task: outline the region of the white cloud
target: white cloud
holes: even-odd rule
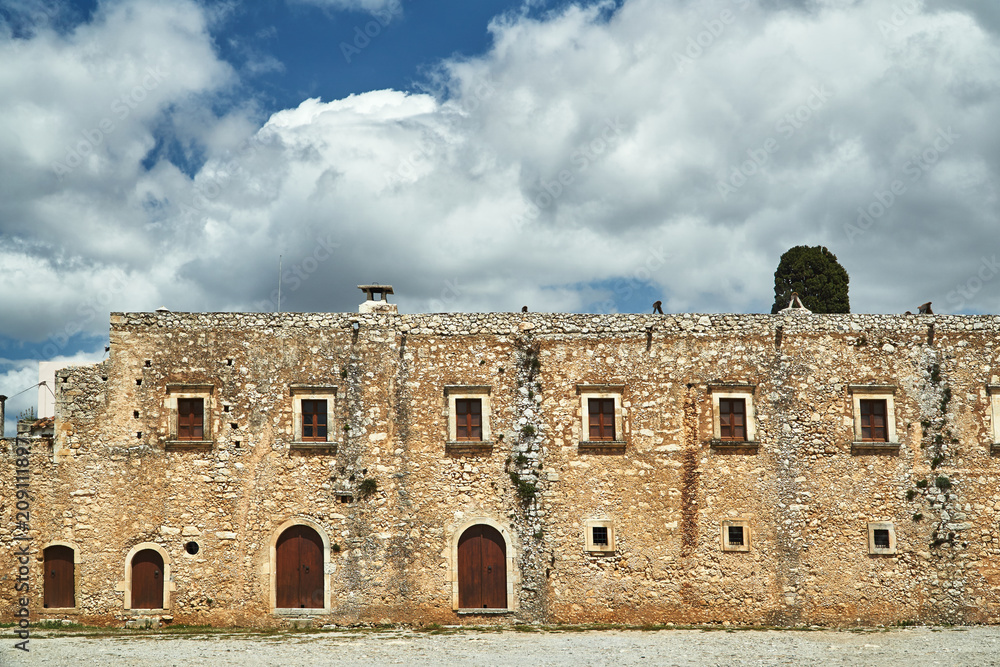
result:
[[[5,246],[1,251],[0,311],[26,314],[0,323],[0,334],[44,338],[85,317],[78,312],[123,274],[123,284],[82,327],[106,331],[105,309],[271,309],[279,253],[284,256],[283,308],[350,310],[361,297],[353,285],[373,281],[394,283],[402,310],[581,310],[645,284],[672,310],[767,312],[778,256],[792,244],[825,244],[851,273],[855,311],[901,312],[929,299],[944,313],[960,307],[996,311],[1000,302],[992,282],[959,302],[948,297],[974,277],[994,246],[1000,68],[997,37],[972,14],[937,5],[893,19],[893,3],[810,2],[808,9],[769,9],[740,1],[627,0],[622,7],[570,7],[542,18],[507,16],[493,22],[494,47],[481,57],[443,62],[428,82],[427,94],[375,91],[327,102],[311,98],[256,127],[247,111],[216,119],[205,100],[231,83],[234,72],[215,56],[197,5],[179,10],[133,1],[128,12],[109,5],[93,24],[65,37],[43,32],[30,40],[0,42],[0,57],[17,64],[0,74],[0,105],[0,136]],[[109,101],[141,85],[148,66],[163,61],[171,72],[81,166],[57,181],[50,165],[109,111]],[[145,171],[140,164],[165,121],[209,156],[193,180],[166,160]],[[860,208],[877,212],[896,180],[906,188],[868,228],[852,232]]]
[[[374,15],[387,16],[399,13],[402,9],[402,0],[292,0],[293,2],[314,5],[333,10],[350,10],[367,12]]]

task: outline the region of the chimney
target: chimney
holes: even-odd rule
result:
[[[0,395],[0,439],[4,438],[5,414],[5,401],[7,400],[7,396],[3,395]]]
[[[365,293],[367,297],[366,301],[359,305],[358,313],[398,314],[398,310],[396,305],[387,303],[387,295],[394,293],[391,285],[383,285],[374,284],[370,285],[358,285],[358,288]]]

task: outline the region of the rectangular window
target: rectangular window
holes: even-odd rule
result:
[[[887,404],[885,399],[860,399],[861,438],[862,442],[888,442],[887,421]]]
[[[890,549],[890,544],[889,529],[873,529],[873,542],[876,549]]]
[[[746,403],[744,398],[719,398],[720,439],[727,441],[746,441]]]
[[[200,441],[204,440],[204,398],[177,398],[178,408],[178,423],[177,440]]]
[[[593,519],[584,522],[584,537],[585,545],[584,550],[592,554],[612,554],[616,551],[614,522],[610,519]]]
[[[326,442],[328,433],[328,423],[327,400],[301,399],[302,426],[302,442]]]
[[[897,553],[896,536],[893,522],[868,522],[868,542],[869,554],[874,555],[893,555]]]
[[[588,400],[589,422],[589,440],[594,441],[615,441],[615,399],[601,398],[592,398]]]
[[[721,534],[722,550],[726,552],[749,552],[750,548],[750,523],[748,518],[734,518],[721,521]]]
[[[482,399],[455,399],[456,437],[456,441],[482,441]]]

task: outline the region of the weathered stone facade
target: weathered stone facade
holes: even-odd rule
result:
[[[1000,462],[994,452],[993,386],[1000,383],[999,317],[830,315],[292,314],[113,314],[110,359],[99,365],[58,372],[55,438],[30,441],[32,618],[68,618],[102,625],[149,617],[194,624],[280,625],[302,617],[330,623],[382,622],[437,623],[511,621],[660,623],[871,624],[907,621],[990,623],[1000,619]],[[457,547],[462,531],[478,523],[497,528],[506,545],[508,611],[460,612]],[[285,526],[309,525],[324,539],[323,603],[316,609],[275,609],[275,544]],[[9,439],[0,466],[0,619],[10,621],[16,607],[15,447]],[[76,561],[76,607],[51,611],[42,608],[42,549],[54,543],[73,547]],[[129,610],[129,560],[141,548],[161,553],[167,582],[162,610]],[[897,444],[858,442],[857,396],[886,396]],[[296,396],[322,395],[330,399],[330,443],[300,443]],[[451,440],[454,396],[483,396],[484,443]],[[176,400],[187,395],[204,396],[206,436],[197,444],[176,441]],[[748,438],[735,444],[719,440],[718,401],[728,395],[747,398]],[[614,399],[616,435],[612,442],[591,442],[583,416],[593,396]],[[893,534],[891,549],[871,554],[869,524],[877,521]],[[724,523],[746,527],[744,550],[724,551]],[[591,544],[594,525],[608,528],[609,546]]]

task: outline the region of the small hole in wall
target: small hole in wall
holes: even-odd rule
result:
[[[141,439],[142,435],[142,432],[137,432],[136,434],[136,438],[139,439]]]
[[[227,413],[230,412],[230,406],[228,405],[224,405],[223,407],[223,411]]]
[[[239,440],[235,441],[234,442],[234,447],[237,449],[241,448],[241,441],[237,441]]]
[[[238,429],[238,424],[236,423],[230,423],[231,428],[234,430]]]
[[[233,359],[227,359],[226,361],[226,365],[228,366],[232,366],[233,364]]]
[[[199,552],[200,548],[197,542],[192,541],[185,543],[185,550],[188,554],[193,555],[197,554]]]
[[[108,379],[109,378],[105,375],[102,375],[101,378],[101,380],[106,382]]]
[[[145,360],[144,364],[147,368],[151,367],[151,360],[147,360],[149,359]]]
[[[142,379],[140,378],[141,379],[136,379],[136,385],[139,386],[142,384]]]
[[[139,418],[140,414],[138,410],[134,410],[133,413],[133,417],[135,418]]]
[[[339,498],[340,503],[344,504],[348,504],[352,502],[353,501],[353,497],[349,495],[340,495]]]

